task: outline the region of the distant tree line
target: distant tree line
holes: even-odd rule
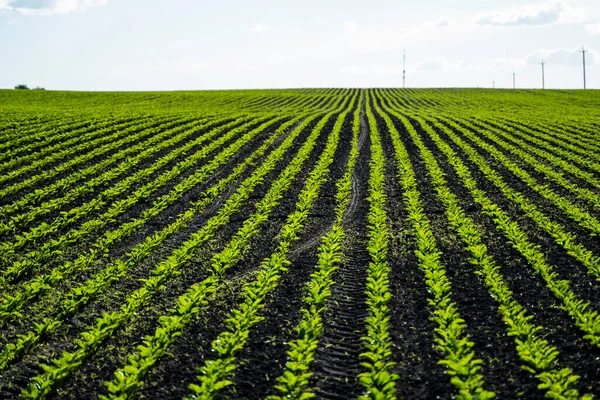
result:
[[[20,85],[16,85],[15,88],[17,90],[30,90],[30,89],[27,85],[23,84],[18,84]],[[46,90],[42,87],[38,87],[40,86],[33,88],[33,90]]]

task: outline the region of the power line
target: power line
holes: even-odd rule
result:
[[[580,52],[582,53],[583,57],[583,77],[584,91],[586,88],[586,69],[585,54],[587,51],[582,44],[582,49]]]
[[[542,58],[540,64],[542,68],[542,89],[545,89],[545,73],[544,68],[547,63],[546,64]]]
[[[406,74],[405,64],[406,62],[406,56],[405,49],[403,49],[403,88],[405,88]]]

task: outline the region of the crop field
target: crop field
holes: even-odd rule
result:
[[[115,399],[136,398],[361,399],[579,399],[600,398],[600,92],[593,91],[447,89],[302,89],[186,92],[103,92],[0,91],[0,398]]]

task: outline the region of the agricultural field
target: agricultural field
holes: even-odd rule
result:
[[[0,90],[0,398],[115,399],[135,398],[344,399],[515,399],[572,399],[600,397],[600,92],[593,91],[440,89],[301,89],[239,91],[103,93]]]

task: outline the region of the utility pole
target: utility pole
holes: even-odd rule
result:
[[[582,50],[580,52],[582,53],[583,57],[583,75],[584,91],[586,88],[586,70],[585,53],[588,51],[586,50],[585,50],[584,46],[582,46]]]
[[[516,87],[515,81],[516,73],[514,72],[514,68],[512,73],[513,81],[513,89],[517,88]]]
[[[403,83],[403,88],[405,88],[406,75],[406,71],[405,66],[406,58],[405,49],[403,49]]]
[[[544,67],[546,64],[543,59],[542,59],[540,64],[542,68],[542,89],[545,89],[545,74]]]

